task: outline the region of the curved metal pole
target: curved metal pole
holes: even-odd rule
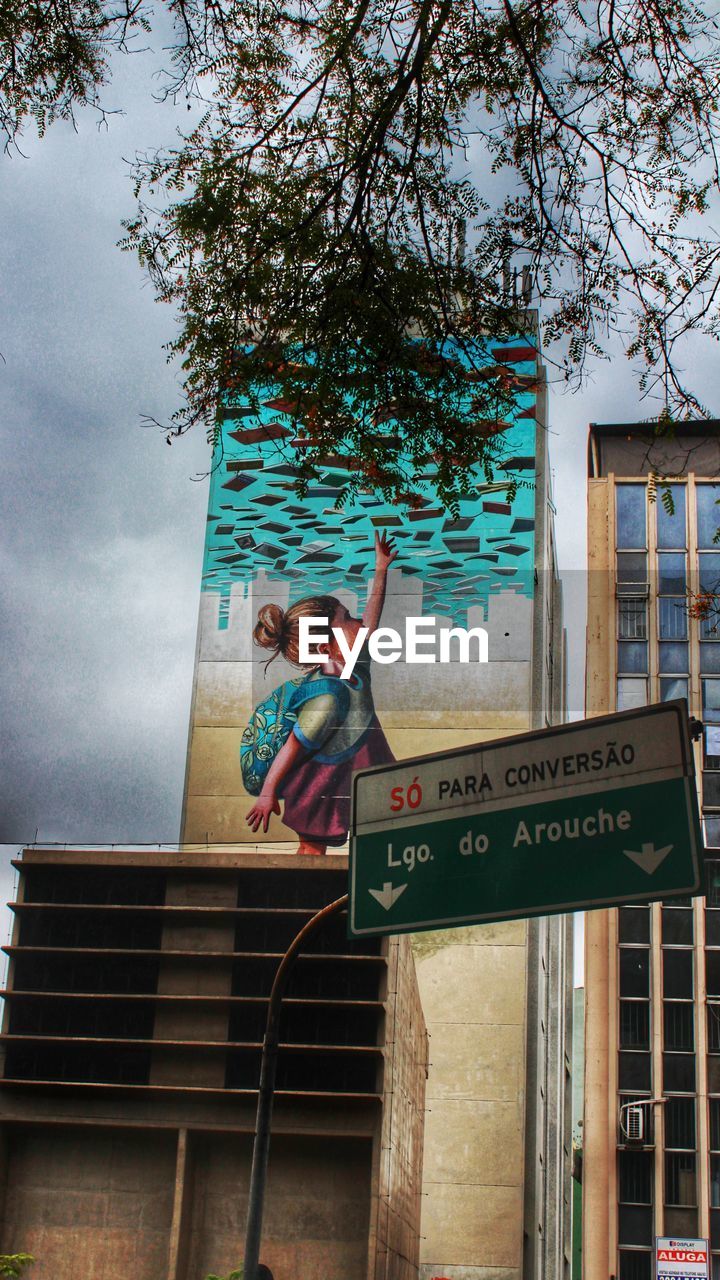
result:
[[[257,1280],[262,1224],[263,1206],[269,1150],[279,1036],[279,1025],[282,1002],[289,975],[300,951],[307,940],[327,919],[348,905],[348,895],[344,895],[315,914],[303,927],[293,941],[280,962],[271,991],[262,1054],[256,1123],[251,1171],[244,1261],[243,1280]]]

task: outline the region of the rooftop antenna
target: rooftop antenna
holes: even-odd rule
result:
[[[532,295],[532,274],[530,266],[526,264],[522,267],[521,280],[521,294],[522,300],[526,307],[529,306]]]
[[[456,263],[457,267],[462,267],[465,263],[467,244],[467,226],[465,218],[458,219],[457,230]]]
[[[667,419],[670,413],[669,406],[669,373],[667,347],[667,316],[663,316],[662,325],[663,351],[664,370],[663,374],[665,401],[665,415]]]

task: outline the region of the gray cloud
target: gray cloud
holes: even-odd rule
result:
[[[140,428],[141,412],[167,420],[178,402],[177,380],[161,349],[173,333],[173,316],[156,304],[136,262],[116,249],[121,216],[132,211],[132,192],[123,155],[171,135],[173,111],[149,104],[146,59],[123,68],[128,117],[113,120],[109,133],[97,132],[90,117],[81,119],[79,136],[63,125],[24,147],[27,157],[3,158],[0,209],[4,231],[0,257],[2,314],[0,383],[3,405],[0,427],[4,465],[0,512],[4,532],[0,554],[2,618],[0,841],[41,839],[68,841],[177,840],[188,719],[207,485],[190,479],[207,468],[207,447],[201,433],[168,449],[160,434]]]

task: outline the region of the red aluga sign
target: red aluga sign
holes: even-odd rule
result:
[[[698,1251],[678,1249],[660,1249],[657,1256],[659,1261],[707,1263],[707,1254],[703,1251]]]

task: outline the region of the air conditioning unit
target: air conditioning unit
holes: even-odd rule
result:
[[[642,598],[648,598],[650,590],[648,582],[616,582],[616,595],[619,597]]]
[[[645,1141],[646,1127],[646,1119],[643,1104],[624,1104],[620,1110],[620,1128],[623,1136],[628,1145],[634,1144],[643,1145]]]

